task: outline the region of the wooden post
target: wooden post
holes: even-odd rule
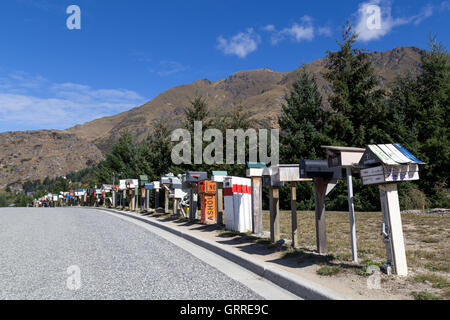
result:
[[[150,201],[149,203],[150,197],[150,190],[146,189],[145,204],[146,202],[145,207],[145,208],[147,211],[150,210]]]
[[[388,184],[384,185],[379,185],[381,203],[383,214],[383,224],[384,222],[383,232],[385,240],[388,264],[392,265],[394,273],[401,276],[407,276],[408,272],[405,248],[400,209],[398,195],[397,184]]]
[[[169,213],[169,192],[166,188],[164,191],[165,191],[165,204],[164,211],[165,215],[167,213]]]
[[[155,190],[155,211],[159,208],[160,204],[159,205],[160,201],[160,191],[159,191],[160,189],[158,188],[156,189]]]
[[[321,254],[327,254],[326,228],[326,222],[325,201],[326,191],[328,183],[329,182],[322,178],[314,178],[315,200],[315,209],[316,231],[316,239],[317,251]]]
[[[178,208],[177,210],[178,204],[178,199],[174,198],[173,199],[173,215],[176,215],[178,212]]]
[[[196,219],[197,207],[198,206],[197,202],[198,196],[197,194],[198,188],[197,184],[193,183],[191,185],[190,191],[189,216],[191,221],[193,221]]]
[[[137,185],[135,188],[135,196],[134,194],[135,202],[135,208],[134,208],[136,212],[139,212],[140,205],[139,198],[139,189]]]
[[[270,189],[270,239],[272,243],[274,243],[280,240],[280,223],[279,218],[280,220],[279,211],[279,191],[278,187],[271,186]]]
[[[223,183],[218,182],[217,185],[217,202],[216,200],[217,206],[217,223],[219,226],[223,226],[224,224],[224,215],[223,196]]]
[[[297,217],[296,204],[297,206],[296,195],[296,182],[291,182],[291,217],[292,237],[292,247],[294,248],[298,247],[298,234]]]
[[[255,177],[251,177],[252,189],[252,210],[253,214],[252,217],[253,233],[259,235],[263,234],[262,213],[262,177],[257,177],[253,176]]]

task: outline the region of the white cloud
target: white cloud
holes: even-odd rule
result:
[[[98,118],[119,113],[144,103],[146,99],[134,91],[123,89],[94,89],[89,86],[75,83],[54,83],[40,76],[32,76],[22,72],[16,72],[0,76],[0,132],[10,130],[30,130],[47,128],[48,129],[63,129]]]
[[[388,0],[372,0],[360,4],[357,15],[357,22],[355,30],[358,34],[361,41],[369,41],[378,39],[386,35],[394,28],[398,26],[412,24],[417,25],[434,14],[435,7],[428,5],[422,8],[420,12],[416,15],[406,17],[394,18],[391,14],[391,2]]]
[[[221,36],[219,36],[217,40],[218,42],[217,48],[223,52],[227,55],[236,55],[240,58],[245,58],[249,54],[257,50],[258,46],[261,41],[260,36],[254,32],[253,28],[249,28],[244,32],[239,33],[230,39],[226,39]]]
[[[305,15],[300,19],[300,23],[293,23],[292,26],[285,28],[281,30],[277,30],[274,25],[270,24],[261,29],[268,32],[271,34],[271,42],[273,46],[284,40],[289,39],[295,42],[308,41],[312,41],[315,37],[316,33],[321,36],[331,36],[332,32],[330,28],[326,27],[320,27],[316,28],[314,25],[313,20],[310,16]]]

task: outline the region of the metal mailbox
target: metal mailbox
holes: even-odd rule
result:
[[[328,160],[302,160],[300,164],[300,178],[323,178],[336,180],[342,178],[342,170],[339,168],[328,168]]]
[[[284,186],[284,182],[279,181],[275,181],[275,171],[274,167],[271,167],[263,169],[262,177],[263,179],[263,186],[280,187]]]
[[[171,183],[171,178],[173,177],[161,177],[160,181],[162,185],[170,185]]]
[[[197,183],[204,180],[207,180],[207,172],[195,172],[191,171],[186,173],[186,182],[189,183]]]

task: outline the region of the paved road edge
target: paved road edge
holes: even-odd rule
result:
[[[275,267],[263,262],[252,260],[242,254],[235,252],[220,244],[200,238],[196,236],[174,228],[156,220],[155,218],[149,217],[145,217],[119,210],[102,208],[95,208],[96,210],[112,212],[121,215],[133,218],[169,232],[185,239],[217,254],[231,261],[288,291],[296,295],[305,299],[316,300],[345,300],[348,299],[331,290],[320,285],[283,270]]]

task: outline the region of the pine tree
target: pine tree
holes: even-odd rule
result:
[[[431,37],[429,45],[431,49],[421,57],[422,69],[417,79],[411,76],[401,77],[397,80],[389,99],[389,119],[386,131],[390,134],[392,142],[400,143],[422,160],[428,163],[421,169],[421,179],[417,182],[421,189],[430,197],[430,206],[449,206],[449,192],[447,186],[449,174],[450,159],[449,131],[448,127],[450,103],[450,57],[444,46],[436,41],[436,37]]]
[[[289,164],[299,164],[302,159],[324,159],[324,150],[320,147],[330,141],[325,134],[329,113],[324,110],[322,103],[322,97],[318,89],[316,81],[314,76],[304,69],[302,69],[289,94],[285,95],[285,104],[282,105],[282,111],[278,120],[280,128],[280,159],[282,163]],[[306,209],[310,210],[314,208],[314,200],[313,185],[302,183],[297,186],[299,208],[304,210]],[[286,186],[280,189],[281,208],[290,208],[290,186]]]
[[[338,42],[340,50],[336,52],[327,51],[328,55],[326,66],[328,70],[323,76],[332,84],[332,93],[329,97],[329,102],[334,112],[330,118],[328,135],[339,144],[348,146],[363,147],[371,143],[383,143],[387,137],[382,130],[386,114],[386,108],[384,102],[384,90],[380,88],[380,84],[372,66],[369,53],[363,49],[353,48],[358,36],[353,31],[351,23],[347,21],[347,25],[343,27],[342,42]]]
[[[141,145],[141,171],[148,175],[151,180],[159,180],[159,178],[170,171],[172,172],[171,165],[172,165],[171,158],[172,143],[170,137],[170,130],[167,125],[168,121],[164,118],[153,121],[152,126],[152,131]]]
[[[314,76],[305,70],[302,70],[299,74],[296,82],[294,83],[290,93],[285,96],[286,103],[282,105],[282,112],[278,120],[281,132],[280,139],[280,157],[282,162],[287,163],[298,163],[303,159],[318,159],[323,158],[324,152],[321,146],[329,140],[324,133],[326,129],[329,113],[323,109],[322,102],[322,98],[317,86]]]
[[[184,109],[185,117],[185,128],[191,132],[191,135],[194,131],[194,121],[203,121],[203,128],[207,128],[210,123],[207,119],[209,114],[208,106],[206,100],[203,96],[197,94],[194,98],[190,99],[190,105]]]

